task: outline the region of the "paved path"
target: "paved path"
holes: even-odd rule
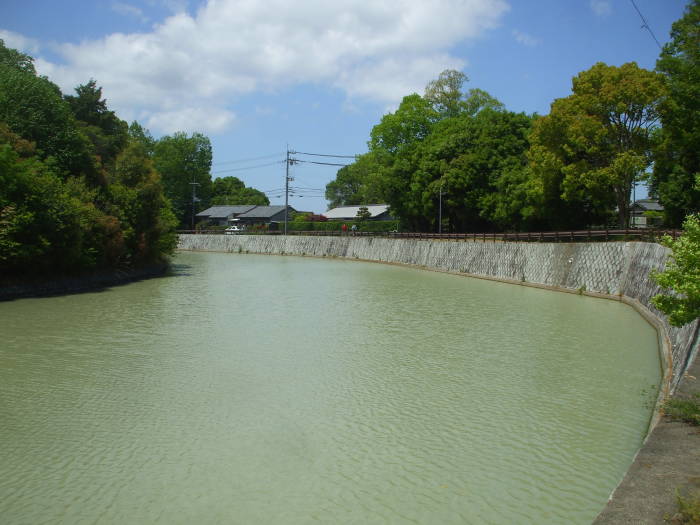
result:
[[[595,521],[593,525],[612,524],[665,524],[677,512],[676,491],[700,490],[700,427],[690,425],[685,423],[662,418],[652,432],[608,504]],[[696,357],[673,397],[687,397],[700,391],[700,360]]]

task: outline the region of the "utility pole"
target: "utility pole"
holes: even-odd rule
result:
[[[439,216],[438,229],[438,233],[441,234],[442,218],[442,203],[443,187],[444,181],[441,180],[441,182],[439,190]]]
[[[288,209],[289,187],[289,182],[294,179],[289,174],[289,166],[295,163],[295,159],[290,158],[290,153],[292,154],[296,153],[294,151],[290,151],[287,144],[286,161],[285,189],[285,208],[284,231],[284,235],[287,235],[288,217]]]
[[[195,182],[195,176],[193,173],[193,180],[190,184],[192,187],[192,208],[191,229],[194,230],[195,228],[195,222],[196,204],[197,200],[196,195],[196,186],[201,185]]]

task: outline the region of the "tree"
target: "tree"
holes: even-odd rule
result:
[[[94,269],[130,266],[159,261],[175,248],[174,218],[146,146],[136,139],[128,143],[127,125],[108,109],[94,80],[78,88],[76,96],[62,98],[59,88],[44,77],[37,77],[31,65],[32,58],[6,48],[0,42],[0,277],[3,281],[30,278],[49,272],[54,276],[79,273]]]
[[[214,179],[212,186],[211,201],[211,205],[261,205],[265,206],[269,205],[269,198],[261,191],[251,187],[246,187],[242,180],[232,176],[220,178]]]
[[[357,219],[359,222],[363,222],[371,218],[371,213],[366,206],[360,206],[356,215]]]
[[[641,179],[651,160],[652,132],[658,122],[660,107],[666,95],[664,78],[657,73],[639,68],[634,62],[617,67],[598,63],[591,68],[573,78],[573,94],[552,104],[550,115],[543,117],[543,122],[533,134],[533,146],[544,150],[533,157],[535,163],[542,160],[560,171],[561,196],[564,200],[586,202],[594,209],[609,207],[613,201],[617,208],[619,227],[627,225],[632,183]],[[535,166],[536,171],[542,167]]]
[[[17,50],[5,47],[4,40],[0,39],[0,64],[15,68],[21,71],[36,75],[36,71],[33,63],[34,59],[29,55],[22,53]]]
[[[453,117],[459,114],[462,109],[462,86],[469,78],[463,73],[454,69],[449,69],[441,72],[438,79],[430,81],[426,86],[424,96],[425,100],[431,104],[434,110],[443,117]]]
[[[128,128],[128,135],[130,140],[138,142],[142,145],[149,156],[152,156],[154,152],[156,141],[152,136],[149,130],[143,127],[136,121],[132,121]]]
[[[384,202],[383,188],[382,184],[383,170],[387,167],[390,157],[386,152],[376,151],[358,156],[352,164],[339,169],[335,179],[326,185],[325,197],[329,202],[329,207],[334,208],[340,206],[376,203]]]
[[[139,142],[132,140],[116,159],[114,183],[109,186],[110,200],[114,205],[111,210],[114,215],[119,217],[122,227],[124,240],[129,256],[135,264],[158,261],[165,255],[171,254],[176,245],[176,237],[174,231],[177,221],[172,211],[170,202],[165,196],[160,174],[155,170],[144,146]]]
[[[210,172],[212,157],[211,143],[207,137],[199,133],[193,133],[189,138],[185,132],[178,132],[170,136],[163,136],[155,145],[153,159],[157,171],[161,174],[166,196],[171,200],[174,212],[181,227],[189,225],[195,212],[208,207],[212,184]],[[196,190],[198,199],[193,210],[191,183],[197,183]]]
[[[102,88],[98,87],[95,80],[91,80],[86,84],[75,87],[76,96],[68,95],[64,97],[80,124],[83,132],[91,141],[95,152],[105,166],[111,166],[119,153],[127,145],[128,135],[128,127],[126,123],[117,117],[115,113],[107,108],[106,101],[102,99]]]
[[[385,174],[386,198],[394,214],[402,219],[407,228],[424,231],[434,230],[438,216],[439,196],[442,191],[443,218],[453,231],[480,231],[493,228],[496,204],[493,195],[500,179],[515,169],[523,169],[526,164],[525,154],[529,145],[527,138],[532,120],[526,115],[485,108],[473,117],[465,112],[455,117],[444,119],[435,125],[431,134],[411,149],[400,153]]]
[[[369,145],[370,151],[382,150],[391,154],[395,154],[404,148],[408,147],[428,136],[433,126],[439,119],[439,113],[434,110],[430,102],[417,94],[404,97],[398,109],[394,112],[383,116],[379,124],[375,125],[371,131]]]
[[[671,226],[679,226],[686,215],[700,210],[700,189],[694,186],[695,177],[700,171],[700,0],[691,0],[686,8],[684,16],[672,25],[671,40],[664,46],[657,63],[657,70],[666,76],[669,94],[667,103],[661,108],[661,121],[663,126],[655,152],[652,185],[665,209],[666,222]]]
[[[687,217],[685,221],[683,233],[676,241],[667,236],[663,239],[662,243],[672,250],[669,262],[664,272],[652,272],[652,278],[662,287],[670,293],[656,295],[651,302],[660,310],[669,316],[669,322],[674,326],[682,326],[700,317],[700,215],[694,214]]]
[[[57,173],[64,178],[69,175],[85,175],[91,183],[105,183],[99,176],[90,142],[80,130],[69,106],[62,98],[59,88],[46,78],[36,76],[32,68],[23,65],[21,58],[19,66],[0,61],[0,122],[5,122],[12,132],[36,144],[38,157],[42,160],[49,160],[57,169]],[[9,50],[0,43],[0,56],[14,56],[19,53],[14,50]]]

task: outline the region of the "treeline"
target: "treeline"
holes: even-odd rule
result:
[[[0,39],[0,281],[6,282],[47,275],[52,276],[82,273],[100,269],[137,267],[163,261],[176,247],[175,227],[189,226],[194,212],[213,204],[269,204],[264,194],[246,186],[236,177],[211,180],[212,147],[208,138],[200,133],[189,135],[179,132],[156,140],[136,122],[129,125],[108,108],[95,81],[76,87],[74,95],[63,96],[59,88],[47,78],[37,75],[32,57],[9,48]],[[198,199],[192,207],[192,182],[196,182]]]
[[[440,201],[442,205],[442,231],[516,231],[571,229],[613,225],[627,226],[633,186],[643,181],[664,207],[667,226],[680,227],[684,217],[700,208],[700,0],[692,0],[683,17],[672,26],[671,41],[663,49],[654,72],[630,63],[617,67],[599,63],[573,78],[571,96],[555,100],[547,117],[510,112],[492,96],[479,89],[464,90],[466,75],[449,69],[427,85],[424,95],[413,94],[405,97],[397,110],[384,116],[370,132],[369,151],[338,171],[336,179],[326,186],[326,197],[332,206],[386,202],[405,228],[420,231],[437,231]]]

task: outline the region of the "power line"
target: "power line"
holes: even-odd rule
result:
[[[296,154],[314,156],[326,157],[345,158],[351,158],[355,159],[358,155],[338,155],[326,154],[310,153],[300,152],[295,151],[290,153]]]
[[[212,174],[228,173],[233,172],[242,171],[261,168],[280,164],[284,164],[286,161],[282,159],[281,161],[277,161],[270,163],[263,164],[245,167],[238,168],[234,168],[212,172]]]
[[[662,45],[661,45],[650,27],[645,18],[637,6],[634,0],[630,0],[635,9],[638,13],[643,23],[641,27],[646,29],[651,35],[654,40],[657,44],[660,50],[661,48],[662,50]]]
[[[351,164],[330,163],[313,161],[294,159],[295,162],[306,163],[319,165],[340,166],[347,166]]]
[[[217,165],[234,164],[239,163],[250,162],[258,160],[268,159],[269,158],[280,157],[280,153],[271,154],[257,157],[243,159],[239,159],[230,161],[218,162],[213,165]]]

